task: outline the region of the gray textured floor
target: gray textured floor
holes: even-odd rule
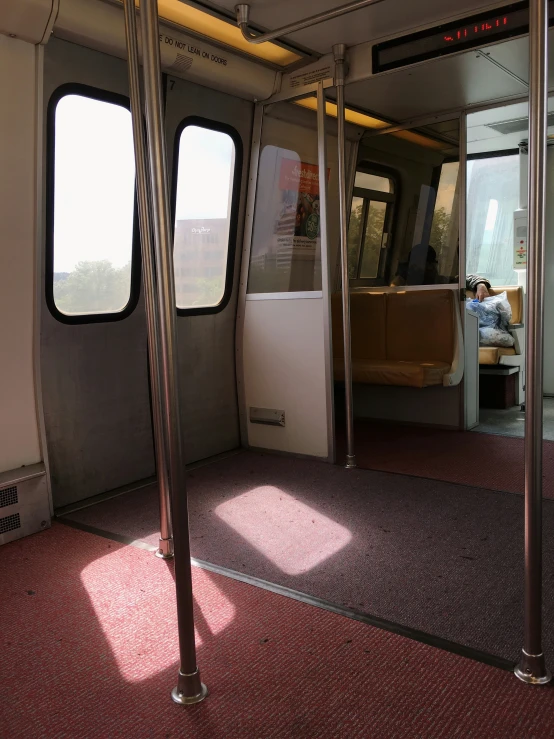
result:
[[[513,408],[504,410],[486,409],[480,408],[480,424],[473,430],[481,433],[501,435],[524,438],[524,425],[525,413],[521,411],[519,406]],[[543,430],[544,439],[554,441],[554,398],[545,398],[543,405],[543,413],[544,421]]]
[[[192,552],[193,556],[419,630],[515,661],[522,646],[523,502],[522,495],[496,492],[438,481],[359,469],[349,470],[319,462],[245,452],[189,473],[188,480]],[[69,515],[69,519],[112,532],[157,544],[159,516],[156,489],[152,487],[130,493]],[[545,646],[554,657],[554,500],[544,504],[545,602]]]

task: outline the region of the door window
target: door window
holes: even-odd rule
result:
[[[175,163],[174,222],[174,265],[177,308],[180,314],[214,313],[223,309],[228,301],[232,287],[240,185],[240,172],[242,159],[240,138],[234,129],[205,119],[187,118],[178,131]]]
[[[64,322],[79,323],[123,318],[131,312],[136,304],[140,283],[140,266],[135,225],[135,170],[131,116],[126,98],[79,85],[69,85],[58,89],[49,104],[49,167],[46,291],[47,302],[53,315]]]

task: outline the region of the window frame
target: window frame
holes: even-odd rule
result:
[[[363,209],[363,226],[361,230],[356,267],[356,276],[350,278],[350,284],[354,287],[375,287],[387,285],[395,237],[394,219],[397,206],[401,196],[401,183],[399,173],[393,169],[378,163],[363,160],[356,164],[355,173],[359,171],[369,174],[390,179],[394,190],[389,194],[382,191],[369,190],[353,186],[350,201],[349,222],[353,197],[360,197],[364,200]],[[378,276],[374,278],[364,278],[359,276],[363,258],[363,245],[369,208],[372,201],[378,201],[387,203],[383,233],[389,233],[389,238],[383,263],[379,262],[378,269]]]
[[[177,316],[191,316],[217,314],[225,309],[231,298],[233,289],[238,232],[243,160],[243,143],[240,135],[234,127],[228,124],[199,116],[194,115],[185,117],[177,127],[174,139],[171,194],[171,202],[172,254],[174,250],[174,238],[180,142],[182,134],[187,127],[194,126],[228,135],[233,142],[235,149],[234,168],[232,182],[231,204],[229,215],[229,232],[224,292],[219,303],[214,306],[183,308],[176,306]]]
[[[131,248],[131,267],[129,300],[123,309],[117,312],[82,314],[67,314],[59,310],[55,302],[54,293],[54,271],[55,175],[56,111],[59,102],[66,96],[75,95],[106,103],[118,105],[130,111],[130,103],[129,98],[121,94],[79,83],[66,83],[56,88],[48,100],[46,134],[46,207],[45,230],[45,298],[48,309],[54,318],[61,323],[73,325],[96,323],[104,323],[124,320],[133,313],[139,301],[141,288],[141,245],[138,218],[138,208],[136,188],[136,171],[135,178],[132,239]]]

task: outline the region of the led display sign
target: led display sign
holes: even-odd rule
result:
[[[460,21],[449,23],[419,32],[396,38],[377,44],[373,48],[373,70],[374,74],[477,47],[482,47],[495,42],[528,33],[529,19],[528,2],[519,2],[491,12],[482,13]],[[549,2],[550,26],[554,17],[554,2]]]

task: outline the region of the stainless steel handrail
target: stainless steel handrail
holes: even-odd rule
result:
[[[345,106],[344,93],[346,48],[344,44],[336,44],[333,48],[335,63],[335,76],[337,107],[338,172],[339,192],[340,240],[341,261],[344,357],[346,424],[346,468],[356,467],[356,462],[354,449],[353,404],[351,346],[350,298],[348,261],[348,221],[346,187],[345,145]]]
[[[249,29],[250,7],[248,4],[238,4],[235,8],[237,16],[237,24],[241,30],[243,35],[246,40],[253,44],[260,44],[304,29],[358,10],[367,6],[379,4],[385,0],[357,0],[339,7],[311,16],[303,20],[292,23],[275,30],[262,34],[257,34]]]
[[[182,704],[195,704],[206,697],[207,689],[201,682],[196,656],[189,532],[188,527],[188,504],[185,484],[179,395],[176,329],[176,306],[173,261],[173,251],[165,139],[163,123],[158,13],[158,0],[142,0],[141,24],[149,158],[152,202],[152,223],[156,264],[156,278],[158,311],[160,326],[160,363],[162,386],[162,412],[167,441],[168,467],[174,530],[175,575],[180,662],[178,683],[172,692],[173,701]]]
[[[167,461],[167,443],[165,437],[161,405],[161,386],[160,381],[158,311],[157,312],[154,260],[149,202],[149,193],[145,133],[143,119],[143,109],[141,92],[137,34],[136,11],[133,0],[124,0],[125,27],[128,58],[129,84],[136,169],[136,181],[140,231],[148,342],[149,367],[152,401],[153,430],[157,480],[160,505],[160,537],[157,555],[165,559],[173,557],[173,541]]]
[[[530,52],[528,190],[528,212],[529,224],[527,290],[525,459],[525,551],[524,644],[520,661],[515,669],[516,676],[528,684],[545,684],[551,680],[551,674],[546,668],[542,645],[542,456],[543,434],[543,350],[544,328],[544,278],[546,179],[548,69],[547,41],[549,17],[547,0],[530,0],[529,46]]]

